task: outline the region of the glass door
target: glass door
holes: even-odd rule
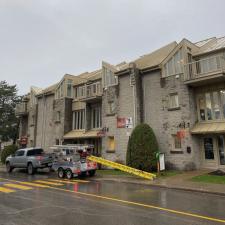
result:
[[[213,143],[213,139],[212,137],[208,137],[203,139],[204,149],[205,160],[213,160],[214,158],[214,150]]]
[[[218,144],[219,155],[220,165],[225,165],[225,162],[224,151],[225,153],[224,148],[224,137],[223,135],[219,135],[217,138]]]

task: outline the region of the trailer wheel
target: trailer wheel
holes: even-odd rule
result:
[[[65,173],[63,169],[64,168],[59,168],[58,171],[58,177],[60,178],[64,178],[65,177]]]
[[[65,173],[66,175],[67,180],[68,179],[72,179],[73,178],[73,174],[71,170],[72,169],[67,169]]]
[[[90,177],[94,176],[96,171],[97,170],[91,170],[88,172]]]

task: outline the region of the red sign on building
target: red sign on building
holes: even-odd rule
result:
[[[27,137],[21,137],[20,142],[21,145],[26,145],[28,140],[27,141]]]
[[[126,118],[121,118],[117,117],[117,128],[125,128],[126,126]]]

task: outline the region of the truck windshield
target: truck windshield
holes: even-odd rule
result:
[[[30,150],[27,152],[27,156],[31,156],[42,155],[44,153],[43,149],[32,149],[34,150]]]

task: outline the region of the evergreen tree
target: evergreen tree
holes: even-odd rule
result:
[[[158,144],[156,138],[152,129],[149,125],[145,124],[140,124],[135,127],[135,128],[132,133],[128,143],[127,154],[127,165],[137,169],[140,169],[145,171],[149,171],[156,170],[157,165],[156,154],[157,150],[158,152]]]
[[[17,117],[16,119],[15,112],[15,105],[21,101],[21,97],[17,95],[17,90],[16,85],[10,85],[5,81],[0,81],[0,131],[1,139],[2,141],[6,141],[13,140],[13,143],[15,143],[18,135],[19,121]]]

